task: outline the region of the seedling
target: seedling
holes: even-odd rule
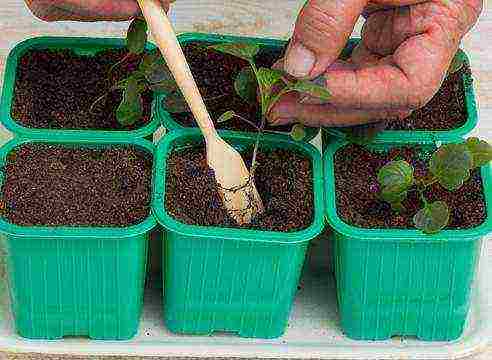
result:
[[[450,214],[449,206],[443,201],[428,202],[424,193],[433,184],[437,184],[450,191],[457,191],[470,177],[470,172],[474,169],[485,165],[492,161],[492,146],[485,141],[474,138],[468,138],[465,143],[449,144],[439,147],[431,156],[427,173],[423,176],[416,176],[413,168],[408,162],[401,160],[389,162],[378,171],[378,180],[380,187],[379,197],[390,204],[395,211],[400,212],[406,211],[403,204],[409,191],[417,191],[424,206],[412,217],[415,227],[427,234],[438,233],[448,225]]]
[[[225,112],[217,121],[222,122],[228,121],[234,118],[238,118],[246,122],[258,130],[258,134],[253,156],[252,165],[253,172],[255,163],[258,146],[262,135],[265,130],[266,121],[266,117],[276,102],[284,95],[290,92],[296,92],[326,100],[330,99],[330,93],[322,86],[307,80],[290,80],[287,74],[281,70],[257,67],[254,60],[260,49],[258,45],[250,43],[223,43],[209,46],[210,49],[234,56],[248,61],[249,65],[241,70],[235,79],[234,86],[236,92],[244,101],[256,103],[258,100],[260,104],[261,121],[259,126],[232,111]],[[292,128],[290,135],[295,140],[302,140],[305,136],[305,131],[302,124],[295,124]]]
[[[129,126],[133,124],[141,118],[143,114],[143,104],[142,95],[145,91],[150,90],[157,94],[170,92],[177,88],[174,79],[158,49],[145,53],[144,52],[147,41],[147,25],[145,21],[136,17],[130,24],[127,34],[127,48],[129,52],[122,60],[112,66],[109,72],[111,73],[116,67],[120,66],[124,63],[132,56],[136,55],[141,57],[138,68],[131,73],[127,78],[116,83],[110,91],[123,90],[123,95],[122,99],[116,111],[116,117],[119,123],[125,126]],[[98,102],[106,98],[108,94],[104,94],[92,104],[91,111]]]

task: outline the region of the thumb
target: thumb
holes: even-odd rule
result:
[[[298,16],[293,35],[285,56],[284,70],[296,77],[315,77],[321,75],[331,63],[337,59],[352,32],[358,18],[368,1],[364,0],[308,0]]]

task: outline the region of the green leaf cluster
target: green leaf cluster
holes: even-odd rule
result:
[[[110,72],[115,67],[120,65],[128,59],[129,55],[136,56],[140,56],[140,62],[138,68],[129,75],[126,79],[119,81],[116,85],[112,87],[112,91],[117,90],[123,91],[122,99],[116,110],[116,117],[119,123],[125,126],[131,126],[141,118],[143,114],[143,103],[142,96],[144,92],[149,90],[158,94],[171,94],[167,100],[170,104],[170,109],[177,111],[187,111],[188,107],[178,88],[173,76],[161,55],[159,50],[155,49],[149,52],[144,52],[148,37],[146,20],[135,18],[130,24],[127,32],[126,43],[129,54],[111,68]],[[95,103],[105,98],[106,94],[97,99],[91,108],[93,108]]]
[[[465,143],[448,144],[441,146],[432,154],[428,168],[428,175],[421,179],[416,179],[411,165],[402,160],[389,162],[378,171],[378,181],[380,185],[380,198],[389,203],[397,211],[404,211],[403,202],[412,188],[420,193],[424,207],[414,215],[413,221],[416,227],[426,233],[431,234],[439,232],[446,227],[449,221],[450,212],[446,202],[438,201],[430,203],[426,200],[424,193],[431,185],[437,183],[444,188],[450,191],[454,191],[460,188],[469,178],[472,170],[485,165],[492,161],[492,146],[485,141],[474,137],[467,139]]]
[[[258,69],[254,60],[260,49],[258,45],[249,43],[223,43],[210,46],[209,48],[220,52],[238,57],[249,62],[249,66],[243,68],[235,79],[234,86],[236,93],[244,100],[248,102],[260,102],[263,123],[259,130],[263,131],[265,119],[267,115],[275,103],[284,95],[290,92],[294,92],[322,99],[326,101],[330,98],[330,93],[323,85],[327,82],[322,79],[317,79],[317,81],[301,80],[289,80],[286,73],[280,70],[260,67]],[[304,127],[300,124],[296,124],[292,129],[291,134],[292,138],[296,140],[302,140],[305,135]],[[238,115],[220,117],[221,121],[227,121]]]

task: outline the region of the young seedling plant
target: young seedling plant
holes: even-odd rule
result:
[[[408,162],[401,160],[389,162],[378,171],[378,180],[380,188],[379,197],[384,201],[388,202],[397,213],[405,211],[403,203],[410,191],[417,191],[423,204],[423,208],[414,215],[413,220],[415,227],[427,234],[438,233],[448,225],[450,214],[449,206],[443,201],[430,202],[426,199],[425,192],[432,185],[437,183],[444,188],[450,191],[457,191],[470,177],[470,171],[485,165],[492,161],[492,146],[485,141],[474,138],[468,138],[465,143],[449,144],[441,146],[431,155],[426,175],[417,177],[412,166]]]
[[[148,37],[146,20],[135,18],[130,24],[126,37],[128,53],[125,57],[111,67],[110,73],[116,68],[124,63],[132,56],[140,56],[140,60],[138,68],[132,72],[128,77],[117,82],[109,91],[115,91],[119,90],[123,91],[123,96],[119,105],[116,110],[116,118],[119,123],[124,126],[131,126],[143,116],[143,103],[142,96],[145,91],[151,90],[155,94],[163,94],[177,89],[174,79],[158,49],[145,52]],[[108,94],[104,94],[92,104],[91,112],[96,104],[106,98]]]
[[[254,103],[259,102],[261,119],[260,126],[230,110],[222,114],[217,121],[219,124],[230,120],[234,118],[238,118],[254,127],[258,132],[256,143],[254,148],[251,169],[251,175],[255,172],[256,158],[260,140],[262,135],[265,130],[266,118],[273,105],[284,95],[290,92],[296,92],[326,100],[330,99],[330,93],[323,87],[314,82],[306,80],[289,80],[286,73],[280,70],[261,67],[257,67],[254,60],[260,49],[258,45],[250,43],[223,43],[209,46],[208,48],[246,60],[250,64],[240,71],[234,82],[234,87],[237,94],[245,101]],[[305,135],[304,127],[300,124],[295,124],[292,129],[290,135],[294,140],[299,141],[303,139]]]

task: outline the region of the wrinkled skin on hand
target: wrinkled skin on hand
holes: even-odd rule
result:
[[[86,21],[123,21],[128,20],[136,16],[140,15],[140,10],[136,0],[25,0],[26,4],[35,16],[45,21],[59,21],[63,20]],[[170,1],[165,0],[160,0],[167,11]]]
[[[438,90],[463,36],[470,30],[477,20],[483,6],[482,0],[440,0],[432,1],[398,0],[379,0],[369,3],[362,0],[312,0],[307,2],[300,14],[285,58],[276,65],[297,77],[315,78],[322,74],[326,79],[326,86],[333,95],[329,103],[322,103],[317,99],[307,99],[300,102],[297,94],[285,95],[270,112],[269,119],[275,126],[298,121],[310,126],[349,126],[371,122],[382,119],[402,119],[412,111],[425,105]],[[362,33],[362,40],[348,61],[337,61],[339,53],[345,45],[360,14],[366,18]]]

